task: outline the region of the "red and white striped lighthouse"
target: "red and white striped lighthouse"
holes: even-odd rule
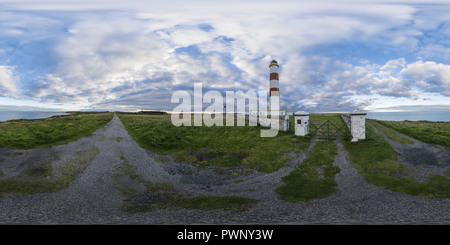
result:
[[[279,79],[278,72],[279,66],[276,60],[272,60],[269,66],[270,70],[270,85],[269,96],[270,110],[272,115],[278,115],[279,113],[280,108],[279,101],[280,97],[279,88]]]

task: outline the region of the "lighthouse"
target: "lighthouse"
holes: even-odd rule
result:
[[[249,115],[251,115],[254,117],[249,117],[249,120],[257,121],[258,124],[264,127],[270,126],[270,133],[266,134],[268,132],[261,132],[261,137],[271,137],[276,136],[278,131],[287,131],[289,128],[289,117],[284,110],[280,110],[279,76],[278,73],[279,66],[276,60],[271,60],[269,67],[270,71],[269,94],[269,107],[268,109],[265,100],[263,105],[258,105],[260,106],[258,111],[249,111]],[[268,99],[264,94],[264,100]],[[266,131],[265,129],[262,131]]]
[[[278,72],[279,66],[276,60],[272,60],[269,66],[270,70],[270,76],[269,97],[269,102],[271,115],[279,115],[280,110],[280,106],[279,101],[280,101],[279,82],[279,77]]]

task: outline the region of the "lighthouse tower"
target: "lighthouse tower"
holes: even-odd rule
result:
[[[278,61],[272,60],[269,66],[270,70],[270,82],[269,97],[270,109],[271,115],[279,115],[280,110],[280,106],[279,102],[280,100],[279,85],[279,79],[278,72],[279,66],[277,62]]]

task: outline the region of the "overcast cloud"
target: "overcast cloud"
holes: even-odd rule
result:
[[[446,1],[254,1],[146,1],[130,0],[126,1],[18,0],[10,1],[0,0],[0,96],[13,105],[16,100],[36,101],[31,106],[53,103],[63,108],[130,110],[150,109],[159,110],[170,110],[177,105],[170,103],[171,94],[178,90],[192,91],[194,83],[202,82],[204,92],[211,89],[222,91],[233,90],[269,90],[269,62],[274,58],[280,63],[280,82],[281,108],[291,111],[302,109],[312,111],[350,111],[356,108],[369,109],[386,107],[388,100],[391,106],[414,105],[450,105],[450,3]]]

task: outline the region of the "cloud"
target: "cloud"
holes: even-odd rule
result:
[[[287,107],[294,110],[298,106],[316,111],[322,111],[341,110],[347,108],[362,108],[377,102],[372,99],[354,99],[364,97],[368,98],[375,95],[387,98],[403,98],[415,100],[422,99],[430,100],[429,93],[433,93],[448,96],[450,89],[450,66],[433,62],[418,61],[407,65],[404,58],[389,60],[385,64],[376,66],[372,65],[353,65],[345,62],[334,60],[325,57],[313,56],[311,57],[297,57],[295,62],[289,63],[289,67],[284,68],[288,70],[280,75],[280,90],[281,98]],[[291,64],[295,67],[302,67],[295,70],[290,68]]]
[[[42,40],[56,36],[58,32],[50,32],[47,30],[57,29],[65,19],[58,15],[54,16],[46,16],[41,13],[33,13],[18,11],[1,11],[0,18],[0,37],[2,37],[4,43],[13,40],[14,40],[16,45],[23,45]],[[56,16],[59,18],[55,19]]]
[[[439,44],[430,44],[421,48],[417,53],[418,57],[421,59],[440,59],[446,61],[450,61],[450,49],[443,45]]]
[[[202,82],[205,89],[230,90],[266,90],[268,86],[268,65],[271,59],[279,60],[282,105],[294,109],[298,106],[307,106],[319,110],[328,110],[332,107],[343,109],[370,104],[372,100],[357,99],[359,95],[381,95],[387,97],[421,98],[422,92],[432,92],[448,95],[447,66],[437,59],[429,63],[411,60],[415,57],[448,59],[447,43],[450,18],[444,13],[448,6],[443,1],[433,1],[436,5],[422,5],[417,1],[348,1],[344,3],[332,1],[230,1],[218,3],[207,1],[116,1],[40,1],[2,1],[4,11],[0,15],[0,47],[3,51],[0,92],[47,102],[88,104],[93,107],[104,105],[126,108],[148,107],[154,109],[169,107],[167,94],[178,89],[192,89],[194,82]],[[366,60],[362,63],[356,63],[332,53],[347,53],[352,60]],[[321,49],[321,54],[307,51]],[[21,76],[12,76],[12,70]],[[374,62],[373,57],[382,57]],[[371,47],[370,52],[363,47]]]
[[[59,93],[63,87],[68,100],[74,97],[81,99],[89,99],[93,101],[113,98],[134,90],[145,89],[148,85],[144,83],[140,85],[145,87],[137,87],[137,82],[157,78],[166,70],[164,60],[168,58],[168,52],[173,48],[158,35],[146,30],[145,23],[126,18],[122,16],[101,16],[90,16],[75,23],[68,27],[68,33],[58,39],[57,44],[53,47],[52,54],[60,62],[52,68],[51,73],[39,77],[32,85],[30,93],[39,96],[43,96],[45,92],[49,95],[53,93]],[[58,89],[50,90],[39,85],[43,83],[50,84]],[[39,90],[43,93],[36,94]],[[88,97],[95,93],[96,96]],[[116,88],[124,88],[120,91]]]
[[[450,97],[450,65],[442,64],[431,61],[418,61],[408,65],[400,72],[405,78],[415,82],[415,86],[424,91],[429,92],[439,93]]]
[[[383,77],[392,75],[399,67],[401,68],[405,66],[406,64],[406,62],[404,58],[397,58],[399,59],[390,60],[380,68],[380,75],[383,76]]]
[[[8,96],[15,97],[15,96],[17,92],[16,83],[17,79],[14,75],[13,71],[15,67],[0,65],[0,96]]]
[[[131,94],[125,95],[120,98],[116,99],[106,100],[91,104],[90,108],[94,110],[127,111],[134,111],[154,109],[161,110],[165,110],[170,111],[176,106],[170,102],[172,91],[150,91],[142,91]]]

